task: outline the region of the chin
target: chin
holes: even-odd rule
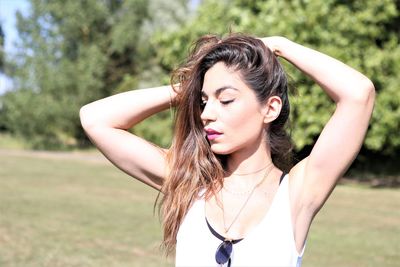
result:
[[[227,155],[232,153],[233,151],[234,153],[234,149],[225,147],[217,144],[213,144],[212,146],[211,144],[211,149],[214,154],[223,155]]]

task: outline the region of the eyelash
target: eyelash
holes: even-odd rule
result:
[[[227,105],[233,102],[235,100],[228,100],[226,101],[221,101],[219,102],[223,105]]]
[[[221,104],[224,105],[228,105],[234,101],[234,99],[230,100],[224,101],[220,101]],[[201,108],[204,108],[206,106],[207,102],[206,100],[202,100],[200,104]]]

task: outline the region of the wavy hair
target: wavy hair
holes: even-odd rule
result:
[[[286,130],[290,109],[288,98],[288,82],[283,69],[276,57],[264,44],[261,40],[244,34],[232,34],[222,39],[214,35],[207,35],[200,38],[194,45],[186,62],[174,72],[171,78],[171,85],[179,84],[179,88],[174,88],[178,94],[176,100],[176,112],[174,132],[174,137],[167,158],[169,170],[162,189],[163,195],[159,206],[162,220],[164,235],[163,245],[168,254],[174,250],[179,227],[188,210],[197,198],[202,197],[208,199],[221,189],[224,177],[226,156],[214,154],[204,134],[204,126],[200,117],[202,112],[201,101],[201,93],[205,73],[218,62],[224,62],[226,66],[238,71],[246,84],[254,91],[260,103],[265,103],[270,96],[279,96],[282,101],[282,109],[277,119],[270,123],[267,133],[267,138],[271,152],[272,160],[276,166],[286,171],[291,167],[292,161],[291,155],[292,145],[291,139]]]

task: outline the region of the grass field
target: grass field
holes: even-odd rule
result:
[[[81,154],[12,153],[0,150],[0,266],[10,267],[85,266],[107,267],[120,266],[173,266],[173,259],[165,259],[159,249],[161,231],[158,218],[153,213],[153,206],[156,192],[129,177],[96,156]],[[320,267],[397,266],[400,261],[400,191],[395,189],[371,189],[365,186],[355,185],[339,185],[314,222],[309,237],[302,267]]]

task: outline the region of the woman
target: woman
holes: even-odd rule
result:
[[[367,129],[374,102],[374,87],[370,80],[357,71],[330,57],[281,37],[255,38],[245,35],[233,34],[223,39],[213,36],[205,36],[200,38],[184,65],[174,73],[171,86],[137,90],[119,94],[88,104],[81,109],[82,124],[89,137],[105,156],[118,167],[133,177],[162,192],[161,211],[164,230],[164,244],[168,253],[176,249],[176,266],[300,266],[308,231],[314,217],[321,208],[337,183],[358,153]],[[309,156],[292,166],[290,161],[291,141],[285,130],[289,114],[288,88],[285,74],[276,57],[282,57],[314,80],[336,104],[335,111],[321,133]],[[163,149],[126,131],[151,115],[168,108],[175,104],[177,111],[173,143],[169,149]]]

